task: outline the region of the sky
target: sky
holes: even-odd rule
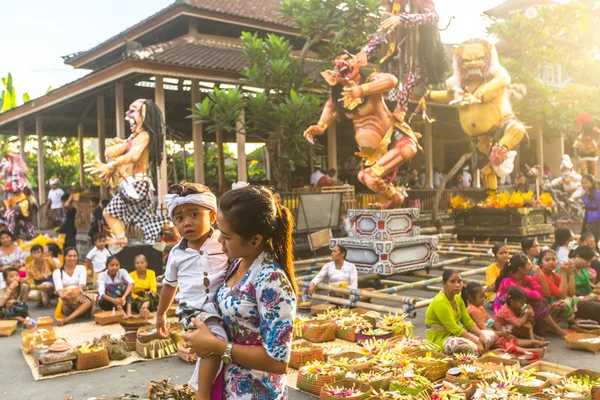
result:
[[[3,38],[0,42],[0,76],[5,77],[10,71],[19,99],[26,91],[32,98],[42,96],[51,85],[55,89],[84,75],[87,71],[77,71],[63,63],[62,56],[91,48],[171,4],[174,0],[149,0],[128,2],[120,0],[29,0],[27,1],[8,1],[3,6],[2,26]],[[455,18],[448,29],[442,33],[442,39],[447,43],[458,43],[469,38],[485,36],[486,23],[481,17],[482,12],[499,4],[504,0],[436,0],[436,5],[441,18],[440,26],[445,26],[453,15]]]

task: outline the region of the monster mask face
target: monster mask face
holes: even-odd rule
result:
[[[129,109],[126,113],[125,120],[129,122],[130,126],[130,131],[134,134],[139,133],[142,129],[143,124],[145,117],[145,99],[138,99],[130,105]]]
[[[461,75],[461,79],[464,81],[473,80],[484,80],[489,72],[490,64],[490,47],[489,43],[481,41],[471,41],[462,44],[457,51],[457,60]]]
[[[330,86],[334,86],[344,81],[352,81],[357,75],[362,67],[367,65],[366,53],[361,52],[356,55],[344,54],[337,57],[334,63],[335,66],[333,70],[328,70],[321,73]]]

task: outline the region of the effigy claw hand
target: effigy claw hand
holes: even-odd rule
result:
[[[490,163],[494,166],[498,166],[502,164],[507,158],[508,150],[506,146],[500,145],[494,145],[490,154]]]

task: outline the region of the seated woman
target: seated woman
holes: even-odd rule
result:
[[[581,234],[579,241],[579,246],[588,246],[594,250],[595,256],[591,263],[590,267],[587,268],[590,280],[593,284],[596,284],[598,280],[598,275],[600,272],[600,262],[597,245],[594,234],[590,232],[585,232]]]
[[[427,339],[440,347],[448,355],[456,353],[469,353],[482,354],[494,344],[495,334],[491,331],[481,331],[468,314],[465,303],[461,297],[463,282],[459,272],[455,270],[445,270],[442,277],[444,289],[437,294],[427,309],[425,319]]]
[[[548,285],[544,277],[541,276],[541,285],[534,281],[530,276],[532,270],[539,275],[543,274],[539,266],[532,264],[525,255],[520,254],[512,257],[507,265],[497,279],[495,284],[498,289],[494,307],[494,313],[495,315],[506,302],[509,288],[516,286],[522,290],[527,296],[527,302],[532,308],[534,312],[536,323],[544,324],[538,328],[543,332],[543,327],[549,327],[555,334],[564,337],[568,334],[557,325],[550,315],[548,308],[548,303],[545,296],[550,296],[550,291]]]
[[[102,310],[108,311],[116,309],[123,313],[123,318],[128,318],[132,317],[131,309],[132,305],[132,299],[131,292],[134,285],[134,281],[126,270],[120,268],[120,263],[116,256],[111,256],[107,258],[106,266],[106,270],[99,274],[97,283],[99,300],[99,305]]]
[[[134,311],[140,313],[140,315],[146,318],[150,318],[150,312],[155,312],[157,309],[159,296],[158,298],[157,282],[155,273],[152,269],[148,269],[148,263],[147,258],[141,254],[135,257],[135,271],[131,272],[130,275],[134,282],[132,293],[133,304],[132,305]]]
[[[317,285],[327,278],[329,285],[335,285],[346,284],[348,288],[353,289],[358,288],[358,275],[357,270],[354,264],[345,261],[347,251],[345,247],[338,245],[333,248],[331,254],[331,261],[325,264],[320,271],[311,281],[308,288],[309,295],[314,294],[316,286]],[[347,297],[334,292],[330,292],[330,296],[341,297]]]
[[[546,297],[548,301],[550,314],[556,322],[565,321],[571,326],[575,324],[575,317],[574,313],[577,303],[575,296],[575,285],[573,275],[574,266],[570,263],[565,264],[560,270],[560,275],[554,271],[558,268],[556,253],[552,249],[548,249],[541,252],[539,256],[539,264],[543,273],[541,275],[537,274],[533,277],[534,281],[541,285],[544,278],[550,290],[550,294]]]
[[[24,325],[25,328],[29,328],[30,324],[25,320],[29,316],[28,307],[26,303],[28,295],[28,286],[24,283],[20,282],[19,274],[17,269],[11,267],[6,269],[2,273],[6,287],[0,291],[0,319],[13,319]]]
[[[16,268],[22,281],[26,278],[25,265],[25,254],[22,250],[16,243],[16,238],[9,230],[2,230],[0,233],[0,272],[7,268]]]
[[[494,319],[494,323],[500,330],[507,331],[519,338],[526,338],[533,342],[535,337],[533,330],[533,323],[535,319],[534,311],[530,306],[526,304],[527,298],[525,294],[520,288],[513,286],[508,289],[506,302],[496,313]]]
[[[60,298],[57,306],[57,310],[55,314],[59,326],[69,323],[76,318],[92,310],[94,299],[82,293],[86,288],[87,271],[85,266],[77,264],[79,258],[79,254],[76,248],[67,248],[65,251],[65,262],[62,268],[54,270],[52,275],[54,286]]]
[[[56,267],[52,259],[45,258],[43,254],[43,247],[38,244],[31,246],[31,255],[34,261],[26,266],[26,272],[28,284],[30,285],[31,290],[37,290],[40,294],[40,299],[39,306],[46,308],[50,305],[50,298],[54,289],[54,286],[52,278],[52,272]]]
[[[570,243],[574,240],[574,236],[573,232],[569,229],[564,227],[560,227],[555,230],[555,240],[551,248],[551,249],[555,251],[557,256],[559,267],[569,259]]]
[[[539,264],[538,256],[539,258],[541,248],[536,238],[526,238],[521,241],[521,247],[524,255],[529,259],[532,264]]]
[[[503,329],[491,319],[483,307],[485,290],[479,282],[471,282],[463,287],[461,295],[465,304],[468,304],[467,311],[472,319],[481,331],[489,330],[495,332],[495,336],[492,344],[492,348],[498,348],[508,352],[517,354],[522,353],[526,354],[530,352],[542,357],[546,352],[546,347],[550,342],[533,340],[519,339],[513,336],[511,332]]]
[[[62,251],[59,246],[55,243],[48,243],[44,248],[44,256],[47,258],[51,258],[54,262],[57,267],[57,268],[63,264],[63,260],[62,262],[61,260],[63,254]]]
[[[576,318],[593,320],[600,323],[600,296],[594,294],[594,285],[591,283],[587,269],[594,257],[594,250],[588,246],[579,246],[575,251],[573,278],[575,285],[575,292],[579,299],[577,305],[577,310],[575,314]]]
[[[509,258],[509,254],[507,246],[499,243],[495,244],[491,250],[494,256],[495,262],[486,268],[486,293],[485,295],[487,300],[492,306],[495,299],[496,293],[495,282],[498,277],[505,266],[508,262]]]

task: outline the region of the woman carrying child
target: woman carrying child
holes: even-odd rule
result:
[[[134,285],[134,281],[126,270],[120,268],[120,263],[116,256],[108,256],[106,263],[106,270],[98,275],[98,280],[97,284],[98,288],[99,305],[101,309],[106,311],[117,310],[122,313],[124,318],[132,318],[132,299],[131,292]]]
[[[545,278],[541,276],[541,284],[539,284],[530,277],[532,269],[538,276],[543,274],[539,266],[532,264],[528,258],[523,254],[519,254],[512,257],[496,281],[496,286],[498,289],[494,307],[494,316],[504,306],[507,300],[508,290],[512,287],[517,287],[523,291],[527,297],[527,302],[531,307],[534,313],[533,318],[539,323],[543,324],[553,330],[554,333],[564,338],[568,334],[557,325],[550,315],[548,308],[548,303],[545,296],[550,296],[550,290]]]
[[[491,319],[483,307],[485,290],[479,282],[471,282],[464,287],[461,296],[466,305],[468,304],[467,311],[472,319],[481,331],[492,331],[496,334],[491,348],[499,348],[512,353],[523,354],[534,353],[541,357],[546,353],[546,346],[550,343],[545,341],[518,339],[509,331],[503,329]]]
[[[292,260],[292,242],[293,218],[291,213],[286,207],[279,205],[270,191],[262,187],[249,186],[230,191],[222,197],[217,218],[218,226],[221,231],[220,242],[225,253],[233,261],[227,271],[227,279],[218,290],[217,303],[229,336],[228,341],[215,337],[204,323],[193,319],[198,330],[184,334],[184,338],[198,355],[215,354],[224,361],[224,390],[220,398],[242,400],[260,399],[281,400],[287,398],[286,372],[291,352],[291,342],[296,306],[297,289]]]

